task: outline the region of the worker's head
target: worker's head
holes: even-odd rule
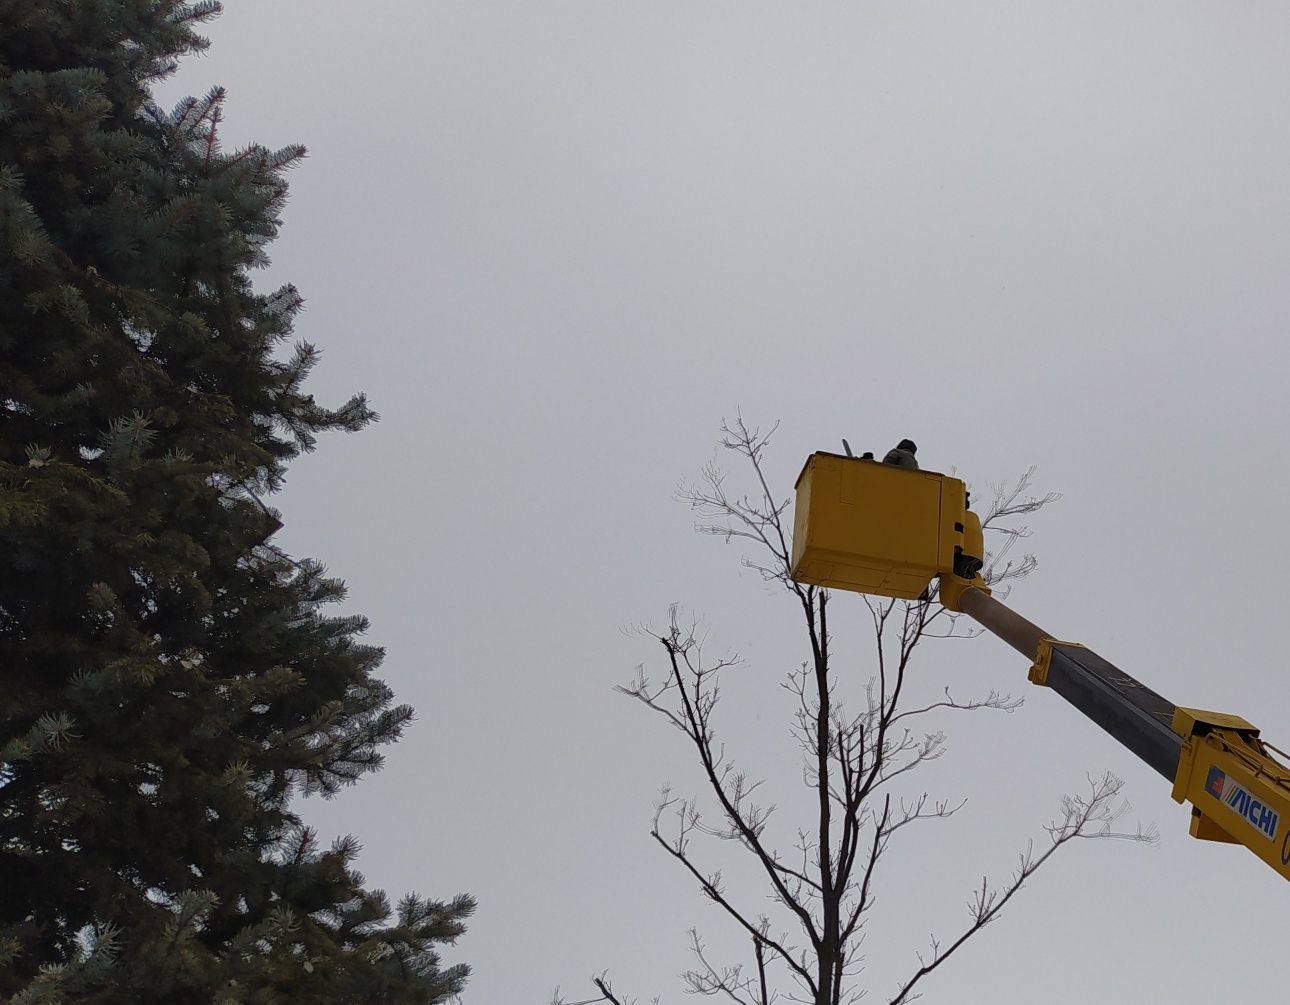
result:
[[[898,445],[898,449],[905,450],[911,454],[915,454],[917,449],[916,445],[911,439],[902,439]]]

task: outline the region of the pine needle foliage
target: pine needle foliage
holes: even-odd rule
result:
[[[305,155],[302,147],[223,149],[221,88],[163,111],[152,102],[150,86],[207,43],[196,33],[220,5],[156,0],[0,0],[0,1000],[23,1004],[139,1002],[438,1002],[459,992],[467,970],[440,963],[439,948],[456,940],[474,906],[469,896],[438,903],[410,895],[394,906],[355,871],[353,838],[322,848],[291,807],[298,793],[331,794],[381,765],[380,747],[396,739],[413,715],[375,675],[383,652],[360,641],[365,621],[326,613],[345,590],[317,561],[292,558],[273,543],[280,517],[263,499],[282,483],[287,464],[329,430],[358,430],[376,417],[361,394],[335,409],[318,404],[303,387],[318,351],[289,341],[302,298],[292,286],[264,295],[250,281],[280,225],[288,170]]]

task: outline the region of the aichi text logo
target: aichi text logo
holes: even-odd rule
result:
[[[1274,840],[1279,822],[1279,817],[1276,811],[1255,798],[1238,783],[1218,768],[1210,767],[1205,785],[1205,791],[1227,805],[1268,838]]]

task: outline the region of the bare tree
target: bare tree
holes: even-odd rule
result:
[[[945,690],[939,699],[912,705],[906,696],[912,657],[922,641],[930,637],[971,636],[978,633],[936,602],[935,590],[913,603],[866,598],[874,635],[874,670],[861,709],[849,712],[838,693],[829,622],[831,593],[798,583],[789,578],[791,544],[785,522],[791,500],[777,501],[764,474],[763,455],[774,429],[764,435],[739,420],[723,427],[722,446],[749,465],[755,490],[736,497],[726,489],[726,477],[714,462],[704,469],[700,484],[683,488],[679,496],[701,516],[700,531],[753,543],[757,556],[743,560],[769,583],[783,587],[800,609],[811,653],[783,684],[794,700],[793,732],[803,752],[804,779],[812,795],[811,817],[788,854],[775,844],[767,827],[775,806],[759,800],[760,783],[739,770],[714,726],[722,675],[739,661],[732,655],[709,660],[693,623],[683,623],[675,606],[666,629],[652,633],[666,653],[666,673],[656,682],[643,672],[619,691],[639,701],[684,733],[706,780],[705,799],[677,797],[665,787],[655,807],[651,835],[749,941],[749,959],[734,966],[713,962],[697,930],[689,933],[696,966],[683,975],[686,991],[749,1005],[771,1005],[779,998],[822,1005],[850,1005],[869,990],[858,985],[861,940],[873,903],[875,873],[898,833],[919,821],[949,818],[963,805],[921,796],[905,800],[893,792],[892,782],[944,753],[944,733],[924,730],[921,720],[937,711],[1014,711],[1022,701],[996,691],[965,701]],[[983,878],[968,900],[968,921],[951,938],[933,939],[927,952],[915,954],[918,965],[886,998],[893,1005],[915,1000],[921,983],[998,915],[1033,874],[1061,847],[1081,837],[1154,841],[1154,831],[1118,832],[1114,824],[1125,810],[1118,777],[1090,778],[1087,793],[1062,798],[1059,816],[1046,826],[1047,847],[1026,847],[1012,876],[996,886]],[[996,591],[1029,574],[1037,565],[1031,553],[1010,559],[1010,551],[1029,534],[1017,521],[1044,508],[1058,496],[1028,494],[1033,468],[1012,485],[996,487],[982,524],[1002,537],[1002,545],[988,555],[984,575]],[[764,889],[732,891],[709,862],[705,838],[740,846],[754,863]],[[592,981],[598,996],[578,1004],[555,997],[552,1005],[624,1004],[603,973]],[[747,906],[766,895],[779,909],[774,919]],[[701,807],[713,802],[717,824],[709,823]]]

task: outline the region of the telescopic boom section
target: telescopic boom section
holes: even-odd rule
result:
[[[1050,687],[1171,782],[1176,776],[1183,740],[1172,728],[1176,706],[1090,650],[1078,644],[1061,643],[980,589],[965,589],[959,601],[961,610],[1032,661],[1031,681]]]
[[[1192,803],[1191,834],[1197,838],[1244,845],[1290,880],[1290,770],[1272,757],[1257,728],[1239,716],[1178,707],[1081,644],[1059,642],[979,588],[955,583],[962,588],[956,599],[960,610],[1033,661],[1029,680],[1052,689],[1173,784],[1173,799]]]
[[[1053,690],[1172,783],[1173,799],[1192,803],[1191,834],[1199,839],[1243,844],[1285,877],[1290,880],[1290,769],[1270,755],[1277,749],[1259,739],[1259,730],[1240,716],[1176,706],[1083,645],[1060,641],[992,597],[985,581],[976,572],[984,558],[980,520],[968,508],[964,483],[934,472],[911,470],[818,452],[809,459],[798,479],[791,575],[801,583],[907,600],[927,593],[933,578],[939,578],[939,599],[947,609],[963,612],[1032,661],[1029,680]]]

